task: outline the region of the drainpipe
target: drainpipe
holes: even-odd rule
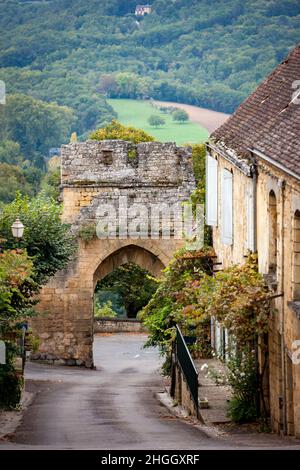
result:
[[[285,256],[284,241],[284,220],[285,198],[285,181],[281,179],[277,182],[280,189],[281,195],[281,225],[280,229],[281,241],[281,245],[280,274],[281,274],[280,281],[280,292],[282,293],[281,306],[280,330],[281,338],[281,379],[282,383],[281,387],[282,399],[282,431],[285,436],[287,433],[287,414],[286,391],[286,362],[285,357],[286,353],[285,348],[285,314],[284,307],[285,303],[284,280],[285,279],[284,272],[284,260]]]
[[[252,181],[252,202],[253,206],[252,209],[252,213],[253,221],[252,219],[253,227],[253,234],[252,232],[253,239],[252,250],[253,248],[253,253],[257,253],[257,179],[258,175],[257,168],[257,164],[252,154],[252,158],[253,164],[251,165]],[[254,342],[256,370],[256,374],[258,379],[260,373],[259,368],[259,359],[258,342],[257,337]],[[256,396],[256,403],[257,411],[260,412],[260,388],[258,386]]]

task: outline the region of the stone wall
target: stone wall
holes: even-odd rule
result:
[[[173,376],[174,385],[173,383],[174,390],[174,394],[172,391],[174,401],[182,407],[188,414],[197,418],[202,422],[203,422],[199,408],[196,407],[185,378],[180,366],[176,361],[174,365]]]
[[[62,166],[61,173],[63,208],[62,220],[71,224],[74,233],[78,235],[82,226],[89,224],[96,224],[99,209],[108,203],[116,208],[117,215],[121,215],[136,203],[142,203],[150,211],[153,204],[164,202],[169,204],[180,203],[186,200],[195,188],[195,182],[193,174],[191,149],[187,147],[181,148],[172,143],[144,143],[136,145],[122,141],[90,141],[82,143],[72,143],[62,147]],[[43,289],[38,307],[41,315],[33,320],[33,327],[41,339],[41,346],[34,359],[55,361],[59,363],[93,366],[92,350],[94,326],[93,313],[93,296],[96,282],[118,266],[127,262],[133,262],[148,270],[156,277],[167,264],[173,254],[183,243],[182,239],[174,237],[164,239],[161,234],[151,238],[147,229],[144,237],[131,238],[127,235],[101,239],[95,237],[88,242],[78,238],[78,252],[65,271],[57,273]],[[123,207],[119,211],[120,196],[128,202],[128,209]]]
[[[143,326],[141,322],[135,319],[106,318],[101,319],[96,319],[94,323],[94,333],[139,333],[146,332],[146,330]]]

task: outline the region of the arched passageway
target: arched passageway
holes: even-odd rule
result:
[[[133,263],[150,272],[153,276],[158,277],[165,266],[158,256],[152,253],[148,250],[137,245],[130,244],[117,250],[105,258],[99,265],[94,274],[94,287],[98,281],[102,279],[108,274],[120,266],[127,263]]]

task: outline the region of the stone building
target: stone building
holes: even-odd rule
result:
[[[135,11],[135,15],[138,16],[144,16],[152,13],[152,6],[148,4],[144,5],[137,5]]]
[[[65,271],[57,273],[43,289],[38,309],[44,313],[33,321],[33,327],[41,339],[40,349],[34,358],[59,364],[92,366],[93,322],[93,301],[94,291],[97,281],[122,264],[134,262],[157,276],[170,260],[173,254],[183,243],[182,238],[176,236],[176,218],[170,216],[170,233],[161,232],[161,214],[153,212],[153,208],[162,207],[171,208],[177,204],[182,208],[182,202],[188,199],[195,186],[192,162],[191,149],[187,147],[181,148],[174,144],[153,142],[134,145],[129,142],[115,140],[111,141],[74,143],[62,147],[61,158],[61,182],[63,205],[63,220],[71,224],[74,232],[78,235],[85,229],[89,230],[97,225],[101,213],[111,212],[106,224],[116,231],[105,237],[92,236],[90,241],[78,236],[78,252]],[[131,220],[137,218],[136,209],[142,205],[144,211],[151,211],[151,228],[146,213],[138,224],[143,227],[138,234],[130,232]],[[129,226],[124,219],[127,215]],[[155,229],[153,233],[153,220]]]
[[[268,339],[269,354],[267,391],[272,426],[275,431],[300,437],[300,241],[300,102],[297,91],[300,83],[300,46],[296,46],[283,63],[279,65],[222,126],[213,133],[207,146],[207,223],[213,227],[214,246],[220,262],[226,267],[234,263],[243,263],[247,250],[258,251],[259,268],[276,296],[270,320]],[[215,326],[214,330],[215,346],[220,347],[226,343],[226,333]]]

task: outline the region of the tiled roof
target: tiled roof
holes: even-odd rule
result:
[[[223,147],[233,150],[237,155],[244,158],[250,155],[249,148],[261,152],[267,157],[300,176],[300,97],[293,101],[293,95],[297,89],[300,93],[300,43],[289,55],[285,61],[279,65],[255,91],[244,101],[230,118],[211,135],[211,139]],[[293,83],[298,80],[298,84]]]

